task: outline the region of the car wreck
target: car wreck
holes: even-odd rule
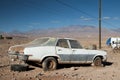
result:
[[[36,39],[31,42],[27,44],[11,46],[8,51],[8,53],[10,57],[12,60],[13,61],[19,60],[24,62],[31,61],[37,62],[41,64],[44,71],[54,70],[56,69],[58,64],[92,64],[96,66],[101,66],[103,62],[105,62],[107,59],[107,52],[100,50],[93,50],[83,49],[79,42],[77,40],[68,38],[59,38],[47,37],[43,37],[45,38],[40,38]]]

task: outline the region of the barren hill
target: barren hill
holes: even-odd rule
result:
[[[47,36],[52,37],[72,37],[79,38],[83,37],[87,38],[87,37],[89,38],[98,37],[99,33],[99,31],[98,27],[93,26],[81,25],[72,25],[70,26],[58,28],[44,29],[31,30],[26,32],[14,31],[13,31],[9,33],[5,33],[4,35],[19,36],[26,37],[30,36],[31,38],[31,36],[34,37],[49,37]],[[103,38],[106,37],[116,36],[120,36],[120,28],[118,29],[114,29],[102,28],[102,36]]]
[[[98,37],[99,33],[99,31],[98,27],[90,26],[85,26],[77,25],[74,25],[65,27],[51,29],[41,30],[33,30],[29,31],[26,33],[27,35],[38,36],[53,36],[60,37],[58,36],[63,37],[79,37],[77,38],[84,37]],[[120,36],[120,30],[119,32],[120,29],[115,29],[117,30],[113,29],[115,30],[104,28],[102,28],[102,37],[107,37],[116,36]]]

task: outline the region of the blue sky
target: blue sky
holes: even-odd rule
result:
[[[56,28],[63,27],[71,25],[85,25],[98,26],[98,0],[0,0],[0,31],[5,31],[7,32],[15,30],[23,31],[27,31],[33,29],[43,29]],[[113,28],[120,28],[120,11],[119,9],[120,5],[120,0],[102,0],[102,27]]]

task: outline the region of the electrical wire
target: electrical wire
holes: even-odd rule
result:
[[[81,13],[91,17],[96,18],[96,17],[85,12],[84,11],[72,6],[73,5],[71,5],[59,0],[56,0],[57,2],[63,5],[75,10]]]
[[[56,0],[57,2],[65,6],[75,10],[81,13],[91,17],[97,19],[98,21],[98,18],[84,11],[72,6],[72,5],[69,4],[59,0]],[[102,21],[104,20],[101,21],[111,26],[116,27],[120,27],[113,24],[106,21]]]
[[[74,10],[81,13],[93,18],[97,20],[98,20],[98,18],[82,10],[71,5],[62,1],[58,0],[55,1],[61,4]],[[23,6],[28,7],[35,8],[39,10],[42,8],[34,6],[35,5],[37,5],[34,3],[29,1],[29,3],[23,2],[25,3],[21,3]],[[48,8],[46,12],[48,12],[48,13],[54,15],[52,14],[59,15],[57,14],[61,15],[65,15],[63,14],[59,14],[58,11],[55,10],[51,11],[49,7],[46,8]],[[112,26],[115,27],[120,27],[118,26],[113,24],[103,20],[101,21],[111,26],[112,28]],[[48,10],[49,10],[50,11],[48,11]],[[33,5],[33,4],[34,4],[34,5]]]

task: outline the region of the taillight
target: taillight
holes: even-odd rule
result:
[[[20,49],[19,54],[24,54],[24,52],[25,51],[21,50]]]

